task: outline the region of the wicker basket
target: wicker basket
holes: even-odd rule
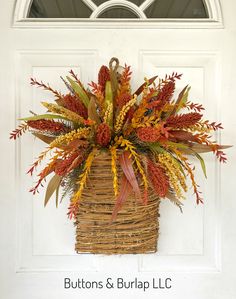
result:
[[[113,187],[113,181],[111,169],[111,158],[108,152],[102,152],[94,159],[86,188],[83,193],[75,224],[76,226],[76,240],[75,249],[77,253],[82,252],[101,254],[124,254],[153,253],[157,251],[157,243],[159,232],[159,224],[158,220],[160,199],[155,196],[150,189],[149,198],[147,205],[139,204],[136,201],[133,194],[128,198],[122,208],[119,212],[115,221],[111,223],[111,217],[115,202]],[[119,175],[122,170],[118,169]]]

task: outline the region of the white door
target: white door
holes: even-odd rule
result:
[[[27,191],[32,184],[31,179],[25,174],[28,167],[43,147],[41,143],[32,139],[31,135],[26,135],[16,144],[9,140],[9,132],[17,125],[15,119],[28,114],[28,110],[39,111],[41,100],[51,98],[46,92],[30,87],[29,78],[34,77],[49,83],[57,89],[64,90],[59,75],[63,76],[72,68],[78,73],[82,81],[86,83],[96,79],[96,74],[100,65],[108,63],[109,59],[114,56],[120,59],[121,64],[132,65],[134,90],[142,81],[144,76],[162,75],[175,71],[183,73],[183,80],[179,81],[178,89],[189,83],[192,87],[190,95],[192,100],[203,103],[206,109],[206,118],[222,122],[225,129],[222,136],[215,136],[224,144],[236,144],[235,95],[236,64],[235,60],[236,44],[236,23],[235,18],[236,4],[235,0],[221,1],[205,1],[205,6],[208,11],[209,19],[188,20],[184,19],[164,20],[145,19],[143,13],[152,1],[147,1],[138,9],[125,1],[111,1],[107,4],[97,5],[104,1],[85,1],[93,12],[93,19],[84,21],[72,19],[57,20],[53,19],[32,20],[25,18],[31,1],[1,1],[0,18],[1,44],[0,49],[1,149],[1,211],[0,298],[9,299],[83,298],[114,298],[223,299],[236,299],[236,253],[234,179],[235,148],[228,151],[228,164],[219,167],[210,154],[206,156],[208,175],[206,182],[199,173],[198,180],[204,194],[205,204],[197,207],[190,191],[182,214],[167,201],[163,201],[161,207],[159,250],[157,254],[143,255],[103,256],[74,253],[74,226],[66,217],[67,202],[65,202],[56,210],[52,201],[46,209],[43,208],[43,192],[33,198]],[[95,20],[97,16],[113,5],[128,7],[141,19],[130,21]],[[115,285],[113,289],[107,289],[106,282],[109,277],[114,283],[118,277],[123,278],[126,282],[135,280],[151,282],[147,291],[138,288],[120,289]],[[75,282],[79,279],[87,282],[86,287],[66,288],[65,277]],[[96,288],[96,283],[91,287],[91,281],[101,282],[104,288]],[[179,1],[180,5],[190,5],[185,1]],[[167,1],[170,9],[172,1]],[[68,1],[68,7],[74,1]]]

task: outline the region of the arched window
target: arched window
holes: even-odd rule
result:
[[[191,19],[208,18],[209,16],[204,0],[108,0],[110,1],[102,0],[32,0],[27,17],[30,18],[71,18],[94,19],[100,18],[113,19],[131,19],[135,18],[144,19]]]
[[[76,28],[133,28],[222,28],[223,24],[220,4],[220,0],[17,0],[15,10],[13,24],[14,27],[36,27],[41,28],[43,27]]]

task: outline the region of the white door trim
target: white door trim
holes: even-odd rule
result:
[[[59,19],[57,18],[34,18],[27,18],[28,11],[31,4],[32,0],[17,0],[16,2],[12,25],[15,28],[107,28],[135,28],[133,29],[142,28],[186,28],[190,29],[199,28],[224,28],[220,0],[205,0],[205,5],[209,15],[209,19],[144,19],[128,20],[124,21],[112,19],[92,19],[64,18]],[[92,17],[94,14],[92,12]],[[99,9],[100,5],[97,9]],[[141,10],[139,6],[140,12]]]

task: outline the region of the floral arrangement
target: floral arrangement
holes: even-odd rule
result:
[[[202,113],[204,109],[201,104],[197,104],[188,100],[190,86],[185,86],[176,99],[173,99],[176,81],[181,79],[181,74],[174,73],[162,79],[156,76],[150,79],[145,78],[144,82],[134,93],[130,89],[131,71],[130,66],[120,67],[118,59],[112,58],[108,67],[102,66],[98,74],[98,83],[92,82],[86,89],[72,70],[66,79],[62,78],[68,90],[67,95],[53,89],[49,85],[32,78],[31,85],[42,88],[53,93],[55,97],[55,103],[41,102],[47,110],[44,115],[38,115],[32,112],[32,116],[22,119],[22,124],[12,132],[10,138],[15,139],[28,130],[36,137],[49,144],[29,169],[28,172],[31,176],[41,162],[51,152],[50,158],[46,166],[39,172],[37,184],[29,191],[36,194],[48,175],[54,174],[47,187],[45,199],[45,206],[55,192],[58,204],[58,192],[60,185],[64,190],[62,197],[69,193],[71,197],[68,214],[70,218],[76,216],[93,161],[99,152],[106,151],[111,154],[111,169],[113,176],[113,184],[115,203],[113,214],[113,220],[130,193],[134,192],[137,201],[144,204],[148,202],[148,191],[151,187],[159,198],[168,198],[181,208],[182,200],[187,189],[187,180],[189,176],[197,204],[203,202],[194,174],[195,166],[190,163],[188,156],[195,156],[199,161],[205,176],[206,172],[204,161],[200,153],[212,151],[220,162],[226,162],[226,157],[222,149],[228,146],[222,146],[211,140],[211,132],[222,129],[221,123],[211,122],[203,119]],[[118,164],[122,171],[122,177],[118,176]]]

